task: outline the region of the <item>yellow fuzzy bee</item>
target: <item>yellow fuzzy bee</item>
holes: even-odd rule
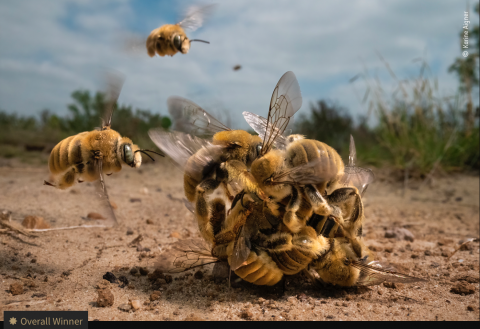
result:
[[[196,8],[193,7],[189,9],[185,18],[180,22],[176,24],[166,24],[153,30],[148,37],[146,41],[146,46],[149,57],[153,57],[157,54],[162,57],[166,55],[172,56],[179,52],[185,55],[189,51],[191,42],[197,41],[199,42],[210,43],[207,41],[196,39],[189,39],[184,31],[187,30],[194,31],[202,26],[206,16],[211,12],[215,5],[209,5],[204,7]]]
[[[141,152],[152,158],[145,152],[151,152],[163,156],[162,154],[149,150],[144,150],[135,145],[130,138],[121,136],[117,131],[111,129],[111,121],[114,107],[119,95],[124,81],[123,77],[117,76],[110,76],[107,97],[108,101],[106,105],[106,118],[102,123],[102,127],[92,131],[84,132],[66,138],[58,143],[53,149],[50,155],[48,164],[50,173],[50,182],[44,180],[44,185],[52,186],[61,189],[66,189],[77,183],[99,181],[101,196],[108,201],[108,196],[104,180],[103,174],[110,175],[115,172],[119,172],[124,164],[134,168],[140,167],[142,162]]]

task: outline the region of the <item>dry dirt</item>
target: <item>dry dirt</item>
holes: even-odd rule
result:
[[[479,242],[472,242],[459,251],[450,260],[446,259],[463,240],[479,237],[479,177],[463,175],[441,178],[420,187],[418,182],[411,182],[405,192],[400,183],[389,182],[388,175],[381,175],[369,189],[364,200],[366,217],[364,232],[367,245],[376,252],[379,260],[395,264],[405,273],[427,279],[426,283],[391,286],[387,284],[368,288],[314,288],[301,276],[287,278],[285,291],[282,284],[275,287],[260,287],[234,280],[230,289],[226,280],[214,280],[209,266],[203,272],[174,275],[171,283],[161,282],[151,301],[152,285],[147,276],[130,272],[133,267],[145,267],[151,274],[156,256],[179,238],[195,237],[197,230],[192,214],[183,206],[182,174],[165,160],[152,164],[145,164],[139,171],[128,168],[106,179],[111,199],[118,205],[119,225],[113,228],[85,228],[39,232],[37,237],[28,237],[15,234],[0,234],[0,310],[89,310],[89,320],[327,320],[479,320]],[[41,184],[47,176],[47,169],[25,166],[11,160],[0,160],[0,208],[12,211],[14,220],[20,224],[27,215],[42,216],[53,228],[90,224],[83,217],[92,210],[91,187],[84,183],[64,192]],[[386,231],[395,227],[407,228],[414,236],[414,242],[385,237]],[[105,272],[111,272],[117,277],[126,276],[129,286],[101,282]],[[128,245],[140,234],[144,237],[141,246],[151,251]],[[128,311],[128,300],[137,300],[138,311]],[[98,300],[98,291],[102,291],[103,300]],[[20,291],[19,284],[23,285],[23,293],[14,295]]]

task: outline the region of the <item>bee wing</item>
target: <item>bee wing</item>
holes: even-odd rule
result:
[[[249,238],[246,227],[244,224],[241,231],[235,244],[233,252],[231,258],[231,263],[230,265],[232,270],[234,271],[243,265],[246,265],[245,262],[247,260],[251,250],[251,246]]]
[[[195,215],[195,204],[193,202],[189,202],[186,198],[181,199],[183,200],[185,206],[191,213]]]
[[[340,184],[346,186],[351,185],[355,186],[358,190],[361,196],[366,192],[368,185],[372,183],[374,179],[374,175],[371,169],[366,169],[359,167],[355,167],[356,161],[356,150],[354,140],[352,135],[350,136],[349,157],[349,161],[347,166],[345,167],[344,174],[340,180]]]
[[[299,185],[316,184],[331,180],[339,173],[337,168],[330,158],[326,157],[320,157],[312,160],[307,163],[286,170],[278,174],[272,178],[273,184],[280,183],[284,184],[287,183],[291,183]]]
[[[246,111],[242,113],[245,119],[252,129],[257,132],[260,137],[264,137],[266,134],[267,126],[268,122],[266,118],[250,112]],[[278,134],[276,138],[273,143],[276,148],[281,149],[285,149],[287,144],[286,134]],[[278,129],[279,128],[273,128]]]
[[[112,118],[113,112],[119,96],[125,80],[125,76],[121,73],[117,71],[110,70],[107,74],[106,80],[107,80],[106,102],[105,109],[105,114],[102,120],[102,130],[109,129],[111,125]]]
[[[110,201],[107,190],[103,175],[103,163],[102,159],[97,159],[92,163],[90,165],[90,170],[93,170],[95,174],[94,175],[99,178],[93,182],[95,190],[95,199],[93,200],[89,204],[90,207],[97,212],[109,223],[113,225],[117,224],[117,220]]]
[[[356,150],[354,140],[352,135],[350,135],[349,155],[349,162],[348,166],[355,166],[356,160]]]
[[[152,141],[166,154],[171,158],[172,158],[178,167],[187,174],[196,177],[202,173],[205,169],[209,167],[214,163],[219,163],[224,147],[211,144],[211,143],[204,139],[180,132],[168,132],[162,129],[150,129],[149,134]],[[193,161],[186,162],[193,156]],[[203,152],[197,152],[203,149]]]
[[[213,11],[216,5],[212,4],[213,5],[208,5],[200,7],[194,6],[188,8],[185,17],[181,22],[176,24],[180,26],[184,29],[191,30],[189,31],[194,31],[201,27],[204,23],[206,19]]]
[[[418,282],[426,282],[426,280],[419,278],[400,273],[393,270],[387,269],[390,267],[384,266],[377,262],[372,262],[368,264],[365,264],[359,261],[352,261],[350,265],[360,270],[360,275],[356,285],[366,286],[377,285],[383,282],[409,283]]]
[[[361,196],[363,196],[367,189],[369,184],[373,182],[375,176],[372,170],[359,167],[351,166],[346,166],[344,170],[344,174],[342,176],[340,180],[340,184],[344,186],[349,186],[353,185],[357,188]]]
[[[194,268],[218,262],[221,261],[217,258],[212,256],[211,251],[211,247],[202,239],[186,239],[184,240],[179,240],[173,244],[171,250],[168,250],[161,254],[155,265],[156,268],[166,272],[175,273],[183,272]]]
[[[293,72],[287,71],[281,78],[277,84],[272,94],[265,132],[263,140],[262,150],[262,154],[268,152],[275,141],[286,130],[291,118],[300,108],[302,104],[302,98],[298,82]]]
[[[167,103],[169,112],[174,122],[173,130],[180,131],[198,136],[209,137],[220,131],[232,130],[226,126],[211,115],[206,111],[196,104],[184,98],[176,96],[168,97]]]

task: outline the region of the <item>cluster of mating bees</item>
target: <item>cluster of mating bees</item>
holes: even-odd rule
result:
[[[179,97],[169,97],[168,107],[175,124],[173,132],[156,129],[149,132],[152,141],[178,164],[184,174],[185,203],[197,219],[201,240],[182,240],[174,248],[182,254],[170,264],[174,271],[181,271],[216,262],[228,262],[231,269],[244,280],[259,285],[275,285],[286,275],[295,275],[302,272],[316,285],[330,284],[343,286],[374,285],[385,281],[406,283],[423,280],[390,270],[374,260],[362,239],[362,227],[364,220],[362,197],[374,177],[371,171],[355,166],[356,154],[354,142],[351,137],[348,165],[345,165],[338,153],[327,144],[288,133],[295,113],[301,108],[302,100],[299,85],[293,72],[287,72],[281,78],[273,91],[267,118],[248,112],[243,113],[247,122],[259,135],[253,135],[243,130],[232,130],[194,103]],[[141,149],[128,138],[110,128],[113,109],[123,84],[123,77],[110,77],[106,117],[100,128],[63,139],[52,151],[49,160],[50,182],[45,181],[45,185],[65,189],[84,181],[95,182],[100,199],[104,200],[108,219],[117,222],[109,200],[103,174],[109,175],[120,170],[124,164],[137,169],[142,163],[141,153],[160,153]],[[178,52],[187,53],[191,42],[185,35],[184,27],[197,28],[202,24],[204,16],[212,7],[203,7],[175,25],[165,25],[152,31],[145,44],[149,55],[172,56]],[[220,192],[221,197],[212,198],[214,191]]]
[[[150,137],[160,149],[173,159],[184,172],[184,189],[187,206],[197,219],[201,240],[182,240],[174,248],[181,254],[173,262],[171,269],[181,271],[216,262],[227,261],[231,269],[244,280],[259,285],[275,285],[286,275],[294,275],[302,272],[317,285],[331,284],[340,286],[373,285],[383,282],[415,282],[421,279],[392,271],[376,262],[361,238],[364,219],[362,196],[374,178],[373,171],[357,167],[354,141],[351,136],[349,160],[346,166],[337,152],[327,144],[298,135],[285,134],[294,114],[301,108],[302,100],[299,85],[293,72],[286,72],[273,90],[267,119],[247,111],[242,114],[258,135],[253,135],[243,130],[231,130],[193,102],[179,97],[170,97],[168,101],[169,110],[175,122],[174,132],[157,129],[149,132]],[[221,197],[211,197],[219,188]]]

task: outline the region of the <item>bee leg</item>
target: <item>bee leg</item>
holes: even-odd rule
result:
[[[257,195],[260,199],[265,200],[267,198],[264,192],[259,188],[257,183],[255,179],[252,174],[248,171],[246,166],[243,162],[236,160],[228,160],[220,165],[217,171],[217,179],[229,179],[227,180],[235,179],[239,181],[241,186],[244,186],[244,188],[247,193],[251,193]]]
[[[309,200],[315,213],[319,215],[326,216],[328,216],[335,212],[335,210],[319,192],[315,187],[309,184],[310,185],[305,185],[304,190],[305,194]]]
[[[211,206],[207,201],[205,194],[214,190],[218,186],[220,182],[212,179],[208,179],[203,181],[197,186],[196,191],[196,199],[195,212],[197,219],[200,232],[203,238],[209,242],[213,242],[214,238],[214,230],[210,219],[212,218],[212,210]]]
[[[329,195],[327,197],[328,203],[335,207],[342,209],[342,217],[345,222],[345,227],[348,231],[351,236],[358,236],[359,232],[361,233],[361,228],[363,221],[364,214],[362,201],[357,189],[352,187],[348,187],[344,188],[340,188],[334,191]]]
[[[300,206],[302,198],[299,195],[298,189],[294,186],[292,186],[292,193],[291,198],[288,204],[285,208],[286,212],[283,218],[283,222],[289,229],[292,233],[296,233],[300,231],[305,225],[305,221],[299,218],[296,214]]]
[[[234,198],[231,194],[228,188],[228,186],[226,182],[224,181],[223,180],[222,185],[224,188],[226,194],[229,200],[230,201],[234,200]]]
[[[309,269],[304,269],[302,273],[305,275],[316,288],[322,289],[326,287],[326,283],[315,273],[314,275]]]
[[[66,172],[61,178],[58,185],[58,188],[63,189],[70,187],[75,184],[77,174],[74,168],[72,168],[72,169]]]
[[[53,187],[57,187],[57,186],[45,180],[44,181],[43,185],[52,186]]]
[[[257,234],[255,238],[256,238],[255,243],[259,245],[263,249],[269,252],[281,252],[290,250],[293,248],[292,241],[292,235],[288,233],[282,232],[279,232],[266,236],[262,234]]]
[[[327,252],[330,247],[330,244],[327,239],[323,236],[318,236],[315,230],[312,227],[306,226],[298,233],[293,235],[292,241],[292,245],[298,250],[312,258],[316,258],[323,254]]]

